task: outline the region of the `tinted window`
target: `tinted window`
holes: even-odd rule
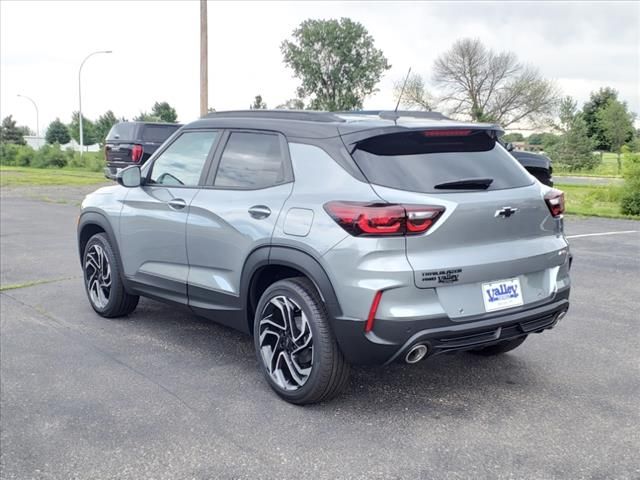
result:
[[[125,122],[121,122],[113,126],[110,131],[107,137],[107,140],[125,140],[130,141],[134,139],[135,129],[136,124],[132,123]]]
[[[286,178],[284,155],[282,151],[280,139],[277,135],[252,133],[234,132],[230,136],[221,158],[215,180],[215,186],[251,189],[258,189],[284,183]]]
[[[219,132],[209,131],[202,132],[187,132],[181,135],[157,158],[152,167],[151,182],[156,184],[193,186],[198,184],[201,173],[210,151]]]
[[[532,180],[522,166],[501,146],[484,132],[478,131],[465,136],[445,137],[427,137],[421,132],[416,132],[386,135],[372,138],[360,143],[353,156],[357,164],[371,183],[398,189],[424,193],[445,193],[447,189],[434,189],[436,185],[463,180],[489,178],[494,180],[488,189],[493,190],[519,187],[532,184]]]
[[[145,142],[153,142],[162,143],[178,129],[181,125],[145,125],[142,130],[142,136],[141,140]]]

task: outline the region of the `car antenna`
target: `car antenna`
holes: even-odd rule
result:
[[[410,75],[411,71],[411,67],[410,67],[402,87],[396,106],[393,113],[397,113],[404,91]]]

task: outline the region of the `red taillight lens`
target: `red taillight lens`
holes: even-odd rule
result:
[[[467,136],[471,134],[472,130],[468,129],[446,129],[444,130],[428,130],[423,132],[423,135],[427,137],[440,137],[461,136]]]
[[[565,211],[565,205],[564,192],[556,189],[551,189],[545,196],[545,201],[553,217],[557,218],[562,217]]]
[[[324,205],[325,210],[341,227],[353,236],[380,236],[417,235],[427,231],[444,211],[444,207],[438,206],[405,205],[391,204],[370,204],[359,202],[348,202],[334,201]]]
[[[365,332],[369,332],[373,329],[375,321],[375,317],[377,312],[382,295],[383,291],[378,291],[375,295],[370,308],[369,314],[367,320],[365,324]]]
[[[136,163],[138,163],[142,158],[143,153],[143,149],[142,145],[136,145],[138,144],[134,145],[133,146],[131,153],[132,151],[132,161]]]

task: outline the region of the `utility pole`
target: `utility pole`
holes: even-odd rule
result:
[[[82,158],[84,148],[83,141],[84,141],[83,134],[83,128],[82,105],[82,98],[81,77],[82,69],[85,63],[88,59],[94,55],[99,54],[109,54],[113,52],[109,50],[107,51],[96,51],[91,53],[84,58],[79,68],[78,75],[78,84],[79,106],[79,129],[80,151],[80,155]]]
[[[36,102],[31,98],[25,95],[18,94],[17,96],[29,100],[33,105],[35,109],[36,113],[36,135],[38,138],[38,144],[39,142],[39,111]]]
[[[207,15],[207,0],[200,0],[200,114],[202,118],[208,114],[208,38]]]

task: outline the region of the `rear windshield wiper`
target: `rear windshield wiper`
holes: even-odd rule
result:
[[[492,183],[494,179],[488,178],[474,178],[472,179],[466,179],[442,183],[434,186],[435,189],[440,189],[479,190],[486,190]]]

